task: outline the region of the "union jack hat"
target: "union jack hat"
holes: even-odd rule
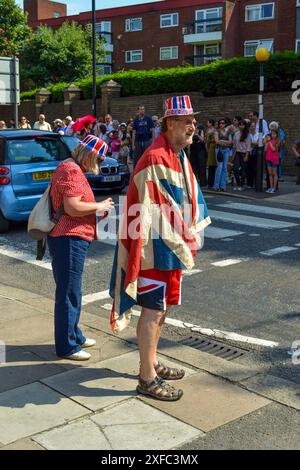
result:
[[[164,103],[164,115],[162,119],[169,117],[182,115],[182,116],[199,114],[199,112],[194,112],[192,106],[190,98],[187,94],[183,96],[179,96],[173,97],[168,98]]]
[[[82,141],[78,142],[87,149],[98,157],[104,157],[106,154],[108,150],[108,145],[101,139],[93,135],[87,135]]]

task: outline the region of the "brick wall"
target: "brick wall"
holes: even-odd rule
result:
[[[64,4],[47,0],[24,0],[24,11],[28,13],[30,22],[35,21],[52,18],[54,13],[59,13],[61,17],[67,16],[67,8],[66,4]]]
[[[265,94],[265,116],[268,122],[279,119],[287,134],[287,148],[288,152],[285,165],[285,172],[295,175],[294,158],[291,152],[291,147],[296,139],[300,137],[300,105],[294,105],[291,100],[292,96],[291,92],[286,92],[282,93],[269,93]],[[246,117],[250,111],[258,110],[258,97],[256,94],[250,95],[205,98],[201,93],[193,92],[190,94],[194,109],[201,112],[197,117],[197,122],[206,125],[207,119],[212,118],[216,120],[223,117],[232,117],[239,115]],[[111,113],[114,119],[121,121],[127,121],[129,117],[134,117],[138,107],[141,104],[145,105],[147,114],[151,116],[155,114],[161,117],[163,101],[170,95],[162,94],[156,95],[125,97],[114,99],[110,102]],[[48,122],[52,122],[57,118],[64,118],[66,114],[64,104],[62,103],[49,103],[44,106],[43,111]],[[92,104],[91,100],[73,101],[71,115],[75,118],[88,114],[91,114]],[[36,118],[35,101],[28,101],[21,103],[19,110],[19,116],[24,115],[33,123]],[[0,118],[9,121],[13,116],[13,111],[11,107],[7,106],[0,106]],[[101,115],[101,98],[97,102],[98,115]]]

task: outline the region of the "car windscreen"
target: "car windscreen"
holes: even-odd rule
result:
[[[78,144],[79,140],[77,137],[65,136],[61,136],[62,139],[66,144],[70,150],[71,152],[75,149]]]
[[[23,139],[7,140],[7,148],[6,155],[8,164],[24,164],[62,161],[70,156],[68,149],[59,139],[51,139],[43,137],[36,137],[31,139]]]

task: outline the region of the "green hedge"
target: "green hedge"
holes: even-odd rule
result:
[[[117,81],[122,87],[122,96],[130,96],[149,95],[163,93],[188,92],[195,91],[201,92],[206,96],[220,96],[257,93],[259,78],[259,65],[255,58],[240,57],[227,60],[218,60],[210,64],[199,67],[188,66],[165,69],[158,69],[138,71],[123,71],[97,78],[97,93],[100,97],[100,85],[110,79]],[[266,92],[290,91],[293,80],[300,79],[300,54],[287,51],[273,54],[265,66],[266,80]],[[82,99],[92,98],[92,79],[88,78],[74,83],[82,88]],[[63,101],[63,90],[69,85],[65,83],[58,83],[47,88],[53,93],[53,102]],[[34,92],[21,93],[21,99],[29,99],[30,93],[34,94]]]

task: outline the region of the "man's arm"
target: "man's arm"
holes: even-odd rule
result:
[[[135,148],[135,144],[136,130],[133,130],[132,139],[132,149],[134,152]]]

